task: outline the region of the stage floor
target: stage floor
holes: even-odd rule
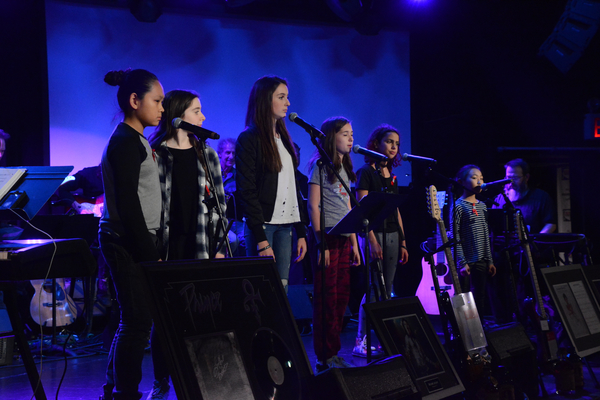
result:
[[[102,386],[105,380],[106,359],[107,355],[102,349],[102,344],[99,337],[89,339],[87,344],[80,341],[71,349],[72,355],[67,358],[66,372],[61,385],[61,378],[65,369],[65,362],[63,358],[46,353],[41,365],[39,361],[39,350],[36,358],[38,370],[42,370],[42,383],[48,399],[56,398],[63,400],[97,400],[102,393]],[[32,399],[32,391],[24,368],[20,360],[15,360],[14,364],[0,367],[0,399]],[[562,396],[555,394],[555,380],[553,376],[544,376],[543,380],[550,399],[600,399],[600,389],[594,386],[594,382],[588,370],[584,364],[584,390],[574,395]],[[342,336],[342,350],[339,355],[357,366],[366,366],[366,359],[352,356],[352,350],[355,343],[357,324],[355,320],[351,320],[344,328]],[[143,365],[143,379],[139,388],[144,394],[142,399],[146,398],[152,387],[153,379],[151,355],[148,349]],[[313,370],[316,362],[311,334],[303,334],[302,339],[308,357]],[[588,357],[588,361],[596,375],[600,378],[600,356],[596,354]],[[176,399],[175,390],[171,388],[170,399]],[[60,389],[57,396],[59,385]]]

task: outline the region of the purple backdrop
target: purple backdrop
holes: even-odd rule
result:
[[[207,118],[204,126],[226,137],[236,137],[243,130],[247,101],[251,86],[257,78],[267,74],[274,74],[287,78],[290,85],[290,110],[318,127],[328,117],[342,115],[352,120],[356,144],[365,145],[366,139],[375,126],[385,122],[395,126],[401,131],[402,152],[410,152],[409,44],[407,32],[382,32],[376,37],[361,36],[353,29],[336,27],[307,25],[236,19],[211,19],[179,14],[163,14],[156,23],[140,23],[125,9],[102,8],[48,1],[46,6],[48,50],[51,165],[73,165],[75,171],[98,163],[107,139],[120,118],[116,101],[117,89],[102,82],[105,73],[111,69],[144,68],[156,73],[166,91],[177,88],[195,90],[200,93],[203,111]],[[308,134],[288,120],[287,124],[294,140],[301,146],[303,172],[314,150]],[[410,182],[410,165],[406,163],[396,171],[402,186]],[[355,168],[363,164],[362,156],[354,155]]]

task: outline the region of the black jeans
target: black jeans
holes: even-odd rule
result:
[[[488,271],[489,269],[486,261],[476,261],[478,262],[469,263],[470,271],[470,275],[465,276],[461,276],[461,288],[464,293],[472,290],[478,312],[481,317],[485,314],[485,308],[486,288],[489,274]]]
[[[120,323],[110,348],[107,372],[107,384],[104,392],[113,388],[109,386],[114,385],[115,391],[113,395],[113,399],[141,399],[142,393],[137,389],[142,378],[142,365],[145,349],[148,343],[152,322],[147,293],[147,289],[143,284],[141,264],[135,263],[130,253],[113,238],[106,234],[100,233],[100,247],[110,270],[121,312]]]

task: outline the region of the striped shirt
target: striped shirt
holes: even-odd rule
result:
[[[489,231],[487,223],[487,208],[484,202],[471,203],[460,198],[455,203],[453,214],[450,220],[450,228],[449,237],[452,237],[454,230],[454,223],[457,222],[456,231],[456,241],[457,261],[457,267],[460,268],[467,264],[479,261],[485,261],[488,265],[493,263],[489,237]]]

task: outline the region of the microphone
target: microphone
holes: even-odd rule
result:
[[[314,135],[319,139],[323,140],[324,138],[325,140],[325,134],[324,134],[318,129],[314,126],[305,121],[300,117],[299,117],[297,113],[292,113],[289,115],[289,119],[293,122],[294,122],[306,130],[309,134]]]
[[[172,125],[177,129],[182,129],[193,134],[202,140],[211,139],[219,139],[220,135],[207,129],[201,127],[196,125],[194,125],[184,121],[180,118],[176,118],[172,120]]]
[[[430,158],[413,155],[406,153],[405,152],[402,156],[402,160],[411,162],[414,161],[420,161],[435,164],[437,163],[437,160]]]
[[[512,179],[501,179],[503,180],[494,181],[489,183],[485,183],[481,185],[481,190],[483,191],[487,190],[489,186],[496,185],[512,183]]]
[[[369,150],[358,145],[353,146],[353,152],[356,153],[361,154],[379,162],[388,161],[388,157],[380,153]]]

